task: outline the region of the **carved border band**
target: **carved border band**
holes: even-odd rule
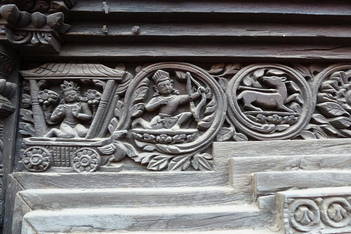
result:
[[[45,171],[50,167],[72,167],[75,171],[84,172],[96,171],[100,166],[123,165],[124,158],[129,158],[144,168],[157,171],[168,170],[215,170],[211,147],[211,142],[231,140],[237,141],[256,140],[293,139],[312,139],[346,137],[350,137],[351,115],[351,65],[336,65],[321,71],[308,67],[298,66],[292,67],[276,64],[257,64],[246,66],[235,64],[219,64],[206,69],[188,63],[158,63],[147,66],[129,67],[119,66],[114,69],[98,64],[46,64],[34,69],[21,72],[25,79],[21,113],[22,121],[20,125],[25,145],[23,156],[25,167],[29,170]],[[42,157],[28,155],[30,147],[42,147],[49,152]],[[49,158],[49,165],[35,166],[34,160],[44,161]]]
[[[351,217],[350,188],[348,187],[342,187],[340,188],[331,188],[311,189],[282,192],[278,193],[277,201],[277,205],[280,210],[279,218],[283,225],[287,234],[310,233],[346,233],[350,232]]]

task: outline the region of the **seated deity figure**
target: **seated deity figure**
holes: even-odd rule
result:
[[[155,84],[156,91],[154,95],[148,102],[145,106],[145,110],[149,112],[159,111],[159,113],[149,121],[139,118],[132,122],[133,127],[141,126],[142,128],[149,129],[169,129],[176,130],[181,128],[182,124],[186,121],[192,116],[192,112],[184,112],[177,114],[176,113],[181,105],[187,103],[200,97],[202,92],[205,92],[205,88],[201,87],[198,88],[197,92],[190,94],[179,94],[179,91],[174,88],[173,83],[168,72],[161,70],[157,70],[154,74],[152,78]]]
[[[46,137],[75,138],[79,137],[81,138],[86,136],[88,129],[81,123],[88,121],[92,119],[92,113],[89,108],[87,103],[80,101],[79,88],[74,82],[63,81],[65,82],[61,86],[63,93],[63,99],[64,103],[57,106],[51,115],[49,119],[52,122],[61,122],[59,129],[55,128],[51,129],[45,136]]]

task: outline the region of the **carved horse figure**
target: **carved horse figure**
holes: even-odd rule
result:
[[[288,95],[287,88],[284,82],[286,81],[286,77],[272,76],[263,76],[261,79],[270,86],[274,87],[274,92],[270,93],[266,91],[272,90],[257,89],[249,90],[245,90],[241,92],[238,96],[238,100],[242,99],[245,107],[247,107],[257,111],[263,111],[262,109],[253,105],[252,102],[260,106],[268,108],[275,108],[283,110],[290,112],[294,111],[284,105],[284,104],[289,101]]]

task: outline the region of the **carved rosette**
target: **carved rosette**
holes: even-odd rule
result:
[[[242,68],[231,80],[228,85],[227,92],[229,107],[229,111],[228,116],[234,125],[235,125],[245,134],[253,138],[261,140],[276,139],[285,139],[293,137],[301,131],[308,122],[311,116],[313,109],[313,97],[309,85],[302,75],[289,67],[282,65],[264,65],[252,65]]]
[[[159,63],[144,68],[135,76],[126,93],[125,108],[117,129],[122,130],[130,129],[131,137],[134,146],[138,152],[132,155],[132,159],[143,164],[147,164],[147,168],[153,170],[185,170],[191,167],[198,170],[212,170],[211,162],[212,156],[205,152],[218,132],[225,118],[226,106],[224,93],[213,77],[204,70],[194,65],[183,63]]]
[[[72,163],[73,169],[77,172],[92,172],[97,170],[100,165],[101,161],[101,158],[99,154],[94,149],[88,148],[82,148],[78,150],[73,154]]]
[[[32,147],[28,148],[24,151],[22,161],[25,168],[30,171],[35,172],[40,172],[45,171],[50,167],[51,159],[52,161],[52,156],[50,152],[46,149],[44,147],[34,146],[36,147]]]

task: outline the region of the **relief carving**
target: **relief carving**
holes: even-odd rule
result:
[[[303,199],[289,199],[285,213],[288,218],[285,223],[285,227],[286,233],[296,234],[297,233],[318,233],[323,230],[327,233],[345,233],[349,231],[349,229],[343,229],[350,225],[351,219],[351,204],[349,198],[341,197],[318,197],[314,199],[309,198]]]
[[[29,84],[24,91],[22,103],[26,107],[22,109],[21,134],[28,136],[24,139],[25,149],[22,159],[24,165],[28,170],[45,171],[51,166],[71,166],[75,171],[84,172],[95,171],[99,166],[114,164],[128,157],[138,163],[145,165],[150,170],[213,170],[212,157],[209,151],[210,144],[216,136],[224,121],[226,109],[225,94],[215,79],[204,70],[193,65],[181,63],[159,63],[144,68],[131,80],[131,75],[127,72],[108,68],[102,65],[80,64],[46,64],[36,69],[21,72]],[[101,74],[106,76],[101,79]]]
[[[245,133],[253,138],[262,140],[267,139],[284,139],[289,138],[299,133],[309,119],[312,112],[313,103],[312,102],[312,93],[307,82],[300,73],[286,66],[280,65],[250,65],[240,70],[231,80],[228,85],[227,91],[229,106],[229,112],[228,116],[233,123],[236,123],[237,127]]]
[[[0,17],[4,19],[5,21],[7,39],[12,43],[16,45],[24,46],[28,46],[36,48],[47,48],[57,53],[60,49],[60,38],[62,34],[68,31],[70,25],[64,24],[64,13],[58,12],[47,15],[40,12],[29,13],[25,11],[20,11],[16,5],[12,4],[7,4],[0,7]]]
[[[44,13],[49,12],[67,11],[68,9],[72,8],[76,1],[72,0],[4,0],[0,3],[7,4],[16,4],[19,9],[23,11],[32,12],[36,12],[36,11]]]
[[[314,84],[316,100],[316,108],[310,123],[300,135],[305,139],[317,139],[326,138],[349,137],[351,136],[351,132],[349,129],[351,125],[351,118],[350,120],[351,112],[351,80],[350,82],[351,74],[350,65],[337,65],[327,68],[317,75]]]
[[[95,171],[99,166],[107,164],[110,160],[110,155],[104,155],[97,149],[105,144],[109,140],[108,123],[113,116],[113,108],[123,95],[131,79],[131,75],[127,72],[109,68],[105,66],[96,64],[45,64],[39,68],[21,72],[25,79],[24,89],[22,101],[20,132],[24,137],[25,150],[22,154],[22,162],[26,169],[32,171],[46,171],[50,166],[61,167],[72,167],[75,171],[82,172]]]
[[[194,65],[183,63],[158,63],[147,66],[129,67],[120,66],[114,69],[98,64],[46,64],[38,68],[21,72],[25,78],[22,101],[20,132],[24,137],[23,165],[29,170],[45,171],[50,167],[70,167],[79,172],[89,172],[97,170],[101,166],[117,167],[128,158],[150,170],[158,171],[167,170],[215,170],[211,153],[211,142],[216,141],[236,141],[259,140],[336,137],[349,137],[351,92],[349,88],[349,66],[343,65],[333,66],[319,73],[302,66],[289,67],[284,65],[270,64],[263,64],[244,66],[237,64],[227,64],[213,65],[208,71]],[[300,209],[299,213],[304,213],[303,217],[309,217],[307,209]],[[36,155],[33,151],[43,154],[41,158]],[[34,165],[39,161],[45,164]]]
[[[226,104],[223,91],[214,79],[204,70],[193,65],[181,63],[161,63],[146,67],[136,75],[127,91],[123,111],[117,110],[122,115],[116,128],[117,132],[121,130],[129,130],[133,146],[131,148],[133,153],[129,156],[136,162],[147,165],[148,170],[187,170],[191,168],[197,170],[212,170],[212,157],[207,151],[208,145],[216,135],[225,118]]]

